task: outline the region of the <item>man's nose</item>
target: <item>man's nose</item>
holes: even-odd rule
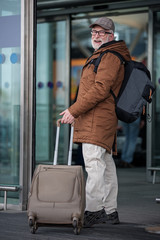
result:
[[[95,37],[99,37],[99,32],[96,32]]]

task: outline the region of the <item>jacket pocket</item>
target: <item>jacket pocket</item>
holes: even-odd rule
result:
[[[94,115],[95,109],[92,109],[90,110],[84,114],[83,114],[76,119],[76,121],[75,125],[74,130],[79,132],[83,131],[81,132],[91,132],[93,128]]]

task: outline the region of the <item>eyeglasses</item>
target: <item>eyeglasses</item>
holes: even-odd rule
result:
[[[102,37],[106,35],[104,34],[113,34],[110,32],[106,32],[102,30],[99,31],[93,30],[91,32],[92,37],[93,36],[95,36],[97,34]]]

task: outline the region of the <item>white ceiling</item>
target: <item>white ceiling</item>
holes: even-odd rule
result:
[[[113,21],[119,23],[119,24],[123,24],[127,25],[131,27],[136,27],[134,28],[140,29],[144,28],[148,23],[148,13],[140,13],[138,14],[123,15],[119,16],[113,16],[112,19]]]

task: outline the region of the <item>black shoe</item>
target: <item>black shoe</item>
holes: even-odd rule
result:
[[[108,223],[106,222],[113,224],[119,224],[120,223],[118,215],[118,212],[116,211],[110,214],[106,214],[107,217],[105,222]]]
[[[119,221],[118,212],[116,211],[111,214],[106,214],[105,210],[103,208],[102,210],[94,212],[86,211],[85,210],[84,217],[84,227],[87,228],[88,228],[95,224],[106,223],[117,224],[121,223]]]
[[[84,217],[84,227],[87,228],[88,228],[95,224],[104,223],[106,220],[106,216],[107,216],[104,209],[102,209],[102,210],[94,212],[86,211],[85,210]]]

